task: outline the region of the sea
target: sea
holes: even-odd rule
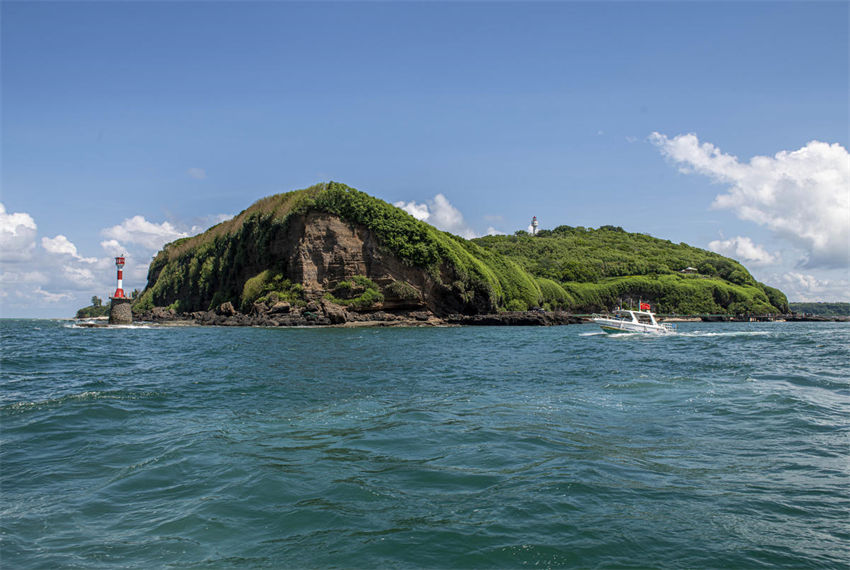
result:
[[[849,568],[850,557],[850,323],[682,323],[672,336],[604,335],[596,326],[408,328],[231,328],[140,325],[82,329],[65,320],[1,320],[0,325],[0,567],[5,568],[758,568]]]

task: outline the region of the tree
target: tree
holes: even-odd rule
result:
[[[102,301],[99,297],[95,296],[94,295],[91,299],[91,303],[93,307],[101,307],[102,305]]]

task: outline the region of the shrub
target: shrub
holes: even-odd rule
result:
[[[573,300],[563,287],[553,280],[544,278],[537,278],[536,281],[541,293],[544,303],[544,307],[551,311],[554,308],[565,309],[569,307],[573,304]]]
[[[394,297],[406,301],[412,301],[421,299],[420,293],[415,287],[404,281],[394,281],[385,287],[385,291]]]
[[[241,302],[242,312],[248,312],[255,301],[261,296],[265,289],[271,273],[268,269],[245,281],[241,297]]]
[[[370,308],[384,301],[384,297],[380,292],[378,286],[371,280],[364,276],[357,275],[352,277],[349,281],[343,281],[337,284],[332,293],[326,293],[324,297],[335,303],[355,309],[362,310]],[[341,295],[348,295],[347,297],[339,296]]]

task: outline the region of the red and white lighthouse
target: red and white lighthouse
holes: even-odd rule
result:
[[[115,257],[115,262],[117,269],[117,288],[113,296],[115,298],[123,298],[125,297],[123,289],[123,268],[125,263],[125,259],[123,256]]]

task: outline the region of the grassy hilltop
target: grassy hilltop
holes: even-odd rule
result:
[[[460,312],[477,313],[526,309],[537,306],[583,312],[609,308],[628,298],[653,301],[658,312],[695,313],[773,313],[787,311],[787,298],[779,291],[756,282],[742,264],[707,251],[606,226],[597,230],[565,226],[541,231],[537,235],[493,236],[469,240],[438,230],[387,203],[339,183],[332,182],[261,199],[234,218],[193,237],[172,242],[159,252],[150,265],[147,286],[133,307],[138,311],[166,305],[179,311],[207,310],[228,301],[243,311],[271,294],[294,303],[304,302],[312,292],[290,279],[291,269],[279,254],[293,222],[314,211],[337,216],[352,226],[365,228],[374,235],[382,251],[400,260],[405,266],[421,270],[449,296]],[[372,282],[364,301],[378,303],[388,291]],[[354,283],[346,280],[323,294],[328,298]],[[678,272],[688,266],[698,268],[699,275],[684,275]],[[404,284],[396,281],[386,288],[404,289]]]
[[[675,244],[643,234],[625,232],[621,227],[605,226],[598,229],[579,227],[559,226],[552,230],[541,230],[535,237],[521,232],[513,236],[489,236],[473,240],[483,247],[511,259],[536,278],[547,297],[546,301],[579,310],[597,310],[610,307],[631,298],[652,301],[657,311],[662,313],[701,314],[786,313],[789,303],[781,291],[757,282],[742,264],[718,254],[683,244]],[[686,274],[681,271],[689,267],[697,269],[697,273]]]

